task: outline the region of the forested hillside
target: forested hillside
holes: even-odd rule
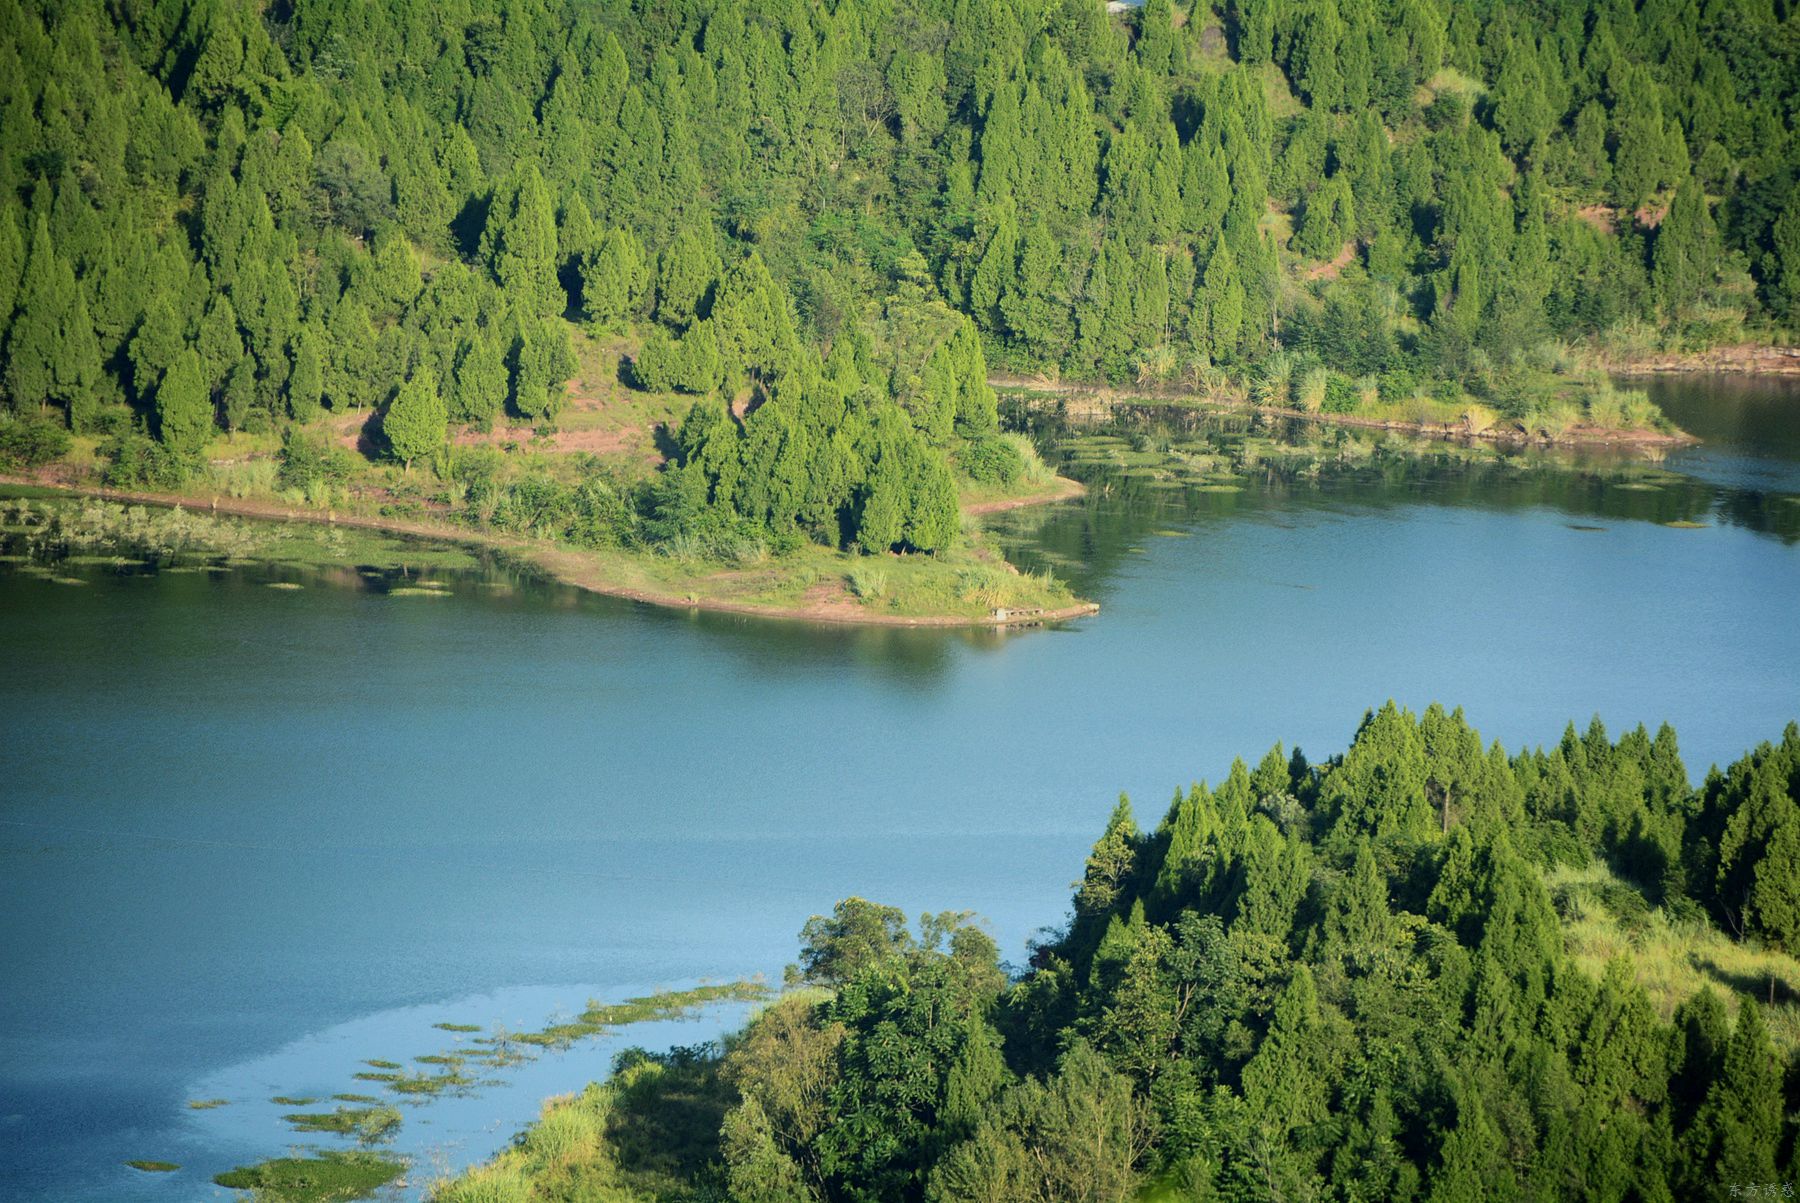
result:
[[[1234,383],[1276,403],[1331,410],[1428,402],[1523,422],[1643,424],[1649,415],[1576,388],[1581,345],[1682,347],[1770,332],[1800,314],[1800,156],[1793,129],[1800,88],[1800,17],[1776,0],[1488,2],[1149,4],[1116,17],[1095,0],[841,0],[836,4],[455,2],[433,5],[225,0],[6,0],[0,7],[0,341],[6,456],[30,463],[67,447],[35,414],[97,438],[118,482],[179,480],[218,431],[275,429],[329,410],[385,409],[383,446],[399,462],[431,461],[449,426],[499,418],[553,424],[572,371],[571,328],[623,337],[633,385],[700,397],[660,496],[606,494],[586,509],[640,533],[737,523],[853,546],[939,548],[954,528],[948,462],[972,476],[1016,476],[1017,454],[996,438],[988,366],[1090,379]]]
[[[1800,941],[1800,727],[1691,789],[1670,729],[1611,740],[1598,720],[1549,749],[1510,756],[1438,706],[1417,716],[1390,705],[1367,716],[1347,752],[1317,766],[1277,745],[1252,769],[1239,760],[1217,786],[1182,790],[1153,829],[1141,829],[1122,799],[1088,858],[1068,922],[1035,948],[1028,972],[1009,982],[993,941],[963,914],[925,915],[915,936],[901,911],[853,898],[807,924],[793,978],[819,988],[787,995],[721,1049],[623,1056],[613,1081],[560,1102],[499,1161],[438,1189],[439,1203],[528,1200],[1045,1200],[1651,1200],[1765,1197],[1793,1179],[1800,971],[1790,955]],[[1599,924],[1632,948],[1588,971],[1577,947]]]

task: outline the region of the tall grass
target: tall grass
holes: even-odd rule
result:
[[[1035,444],[1026,435],[1014,432],[1000,436],[1018,453],[1023,466],[1019,478],[1024,483],[1038,486],[1047,485],[1055,479],[1055,473],[1043,460]]]
[[[1663,1020],[1670,1020],[1676,1008],[1706,986],[1714,989],[1734,1014],[1745,996],[1766,1004],[1773,981],[1776,1004],[1764,1006],[1764,1016],[1777,1048],[1785,1057],[1800,1045],[1800,960],[1774,950],[1736,941],[1702,919],[1682,919],[1649,905],[1636,888],[1597,863],[1581,869],[1560,867],[1545,874],[1545,882],[1561,914],[1565,948],[1580,969],[1598,978],[1612,959],[1624,954]]]

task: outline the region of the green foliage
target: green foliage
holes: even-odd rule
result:
[[[402,1161],[367,1153],[327,1153],[316,1156],[277,1158],[215,1175],[216,1184],[234,1189],[255,1191],[258,1198],[277,1203],[317,1203],[362,1197],[400,1176],[407,1168]]]
[[[447,413],[434,376],[429,368],[421,367],[400,389],[382,416],[382,433],[391,454],[409,469],[415,460],[432,455],[443,446],[447,431]]]
[[[215,433],[214,410],[206,384],[201,358],[191,348],[178,355],[154,394],[158,435],[164,445],[177,456],[188,457],[198,454]]]
[[[1696,836],[1682,856],[1713,843],[1732,882],[1771,813],[1792,802],[1796,728],[1692,792],[1668,730],[1610,739],[1598,721],[1552,748],[1509,756],[1439,705],[1415,716],[1389,703],[1366,717],[1350,749],[1316,767],[1275,747],[1253,769],[1235,761],[1219,786],[1179,792],[1165,822],[1145,834],[1121,799],[1077,882],[1072,923],[1033,948],[1030,968],[1014,981],[999,972],[994,943],[962,914],[924,915],[914,932],[901,911],[854,897],[806,923],[793,991],[716,1052],[623,1061],[614,1082],[562,1107],[611,1108],[608,1126],[552,1115],[495,1164],[450,1187],[444,1198],[477,1198],[480,1183],[512,1182],[513,1197],[565,1197],[570,1180],[622,1184],[639,1149],[669,1149],[661,1195],[784,1200],[924,1199],[936,1203],[1184,1198],[1464,1199],[1494,1197],[1713,1197],[1722,1183],[1780,1182],[1794,1137],[1784,1094],[1793,1071],[1776,1054],[1755,982],[1734,984],[1736,1019],[1710,988],[1660,1013],[1633,958],[1613,956],[1590,978],[1567,950],[1543,871],[1517,846],[1546,824],[1569,823],[1584,857],[1676,815],[1739,832]],[[1603,872],[1551,880],[1602,885],[1643,911],[1642,895]],[[719,432],[697,416],[683,430],[698,452]]]
[[[61,423],[39,418],[24,418],[0,422],[0,462],[10,467],[29,468],[37,467],[60,458],[68,452],[72,444],[71,435]]]

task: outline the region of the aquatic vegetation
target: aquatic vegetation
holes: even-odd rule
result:
[[[482,1030],[480,1025],[472,1024],[445,1022],[440,1022],[432,1025],[436,1029],[452,1032],[463,1033],[474,1033]]]
[[[330,1112],[318,1113],[293,1113],[282,1116],[283,1120],[301,1132],[323,1132],[354,1136],[364,1144],[376,1143],[390,1138],[403,1122],[399,1111],[391,1106],[371,1106],[367,1107],[340,1107]]]
[[[162,1173],[178,1171],[182,1167],[177,1163],[158,1160],[144,1160],[134,1159],[124,1162],[128,1167],[150,1173]]]
[[[228,1105],[230,1101],[223,1098],[194,1099],[186,1103],[188,1109],[198,1111],[214,1109]]]
[[[327,1152],[317,1156],[276,1158],[216,1175],[213,1182],[232,1189],[254,1191],[259,1203],[326,1203],[365,1197],[403,1174],[407,1163],[391,1157],[363,1152]]]
[[[281,1106],[301,1107],[311,1105],[317,1101],[317,1097],[307,1096],[297,1096],[277,1095],[272,1097],[270,1101],[276,1105]]]

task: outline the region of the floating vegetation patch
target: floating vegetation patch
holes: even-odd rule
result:
[[[279,1106],[302,1107],[311,1105],[318,1101],[316,1097],[306,1096],[297,1096],[277,1095],[270,1098],[272,1103]]]
[[[361,1152],[332,1152],[313,1157],[276,1158],[216,1175],[213,1182],[230,1189],[255,1191],[259,1203],[316,1203],[363,1198],[402,1175],[406,1163],[391,1157]]]
[[[178,1163],[158,1160],[144,1160],[134,1159],[127,1160],[124,1164],[131,1168],[148,1173],[164,1173],[178,1171],[181,1167]]]
[[[1565,525],[1568,529],[1583,532],[1604,532],[1607,528],[1600,526],[1570,523]]]
[[[396,1075],[389,1085],[389,1089],[401,1094],[413,1096],[435,1095],[445,1090],[473,1085],[473,1080],[455,1071],[439,1075],[415,1074]]]
[[[66,586],[85,586],[88,582],[81,579],[67,576],[57,575],[49,578],[53,583]]]
[[[1660,491],[1660,485],[1637,481],[1633,481],[1614,484],[1613,487],[1619,490],[1648,492],[1653,491]]]
[[[1192,532],[1166,529],[1149,532],[1155,537],[1172,538],[1184,538],[1191,537]]]
[[[1243,486],[1235,484],[1203,483],[1192,486],[1194,491],[1204,493],[1218,493],[1223,494],[1243,492]]]
[[[288,591],[301,590],[303,586],[294,582],[279,581],[275,582],[267,582],[266,587],[272,589]]]
[[[379,1059],[364,1060],[364,1064],[377,1069],[399,1069],[403,1068],[401,1063],[389,1060]]]
[[[381,1102],[377,1096],[357,1093],[340,1093],[332,1095],[332,1099],[336,1101],[359,1104],[375,1104]]]
[[[201,1111],[214,1109],[228,1105],[229,1100],[222,1098],[189,1100],[186,1105],[191,1110]]]
[[[463,1033],[473,1033],[482,1031],[481,1025],[460,1023],[440,1022],[432,1025],[435,1029],[452,1032]]]
[[[1679,519],[1664,522],[1660,525],[1674,529],[1704,529],[1709,524]]]
[[[386,595],[392,597],[449,597],[453,595],[443,590],[435,588],[425,588],[413,586],[403,586],[387,590]]]
[[[367,1106],[363,1107],[339,1107],[330,1112],[314,1113],[291,1113],[281,1117],[298,1131],[325,1133],[354,1136],[363,1143],[368,1144],[390,1139],[403,1122],[400,1112],[392,1106]]]

